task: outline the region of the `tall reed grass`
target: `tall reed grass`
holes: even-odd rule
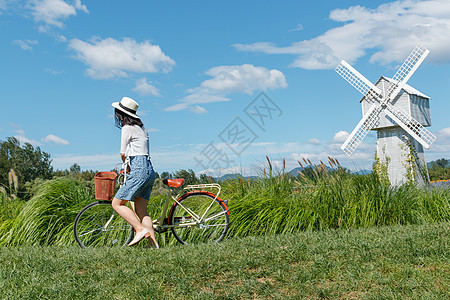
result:
[[[24,202],[19,199],[11,198],[8,194],[5,188],[0,186],[0,236],[4,232],[3,228],[8,228],[17,216],[23,206]]]
[[[398,187],[393,187],[375,173],[364,175],[348,175],[340,167],[338,162],[330,159],[330,165],[335,169],[330,171],[323,162],[315,166],[312,173],[313,177],[309,178],[300,172],[298,180],[281,171],[274,174],[269,163],[269,175],[264,178],[248,181],[242,179],[229,181],[224,184],[225,192],[229,197],[230,218],[232,222],[228,236],[242,236],[285,233],[303,230],[319,230],[339,228],[355,228],[402,224],[418,224],[430,222],[450,221],[450,189],[419,188],[413,185],[406,185]]]
[[[431,187],[421,188],[411,185],[392,187],[384,180],[374,173],[365,175],[350,175],[341,168],[335,159],[328,162],[333,169],[327,168],[323,162],[315,166],[309,177],[302,173],[296,178],[284,172],[284,168],[280,171],[274,171],[268,158],[269,167],[264,177],[252,180],[236,179],[223,182],[221,198],[229,200],[228,205],[230,212],[230,228],[226,237],[236,237],[271,234],[280,234],[308,230],[320,230],[342,228],[357,228],[390,225],[431,223],[450,220],[450,187],[436,188]],[[0,193],[1,206],[0,211],[0,246],[33,245],[75,245],[73,234],[73,223],[78,212],[94,198],[89,186],[73,179],[59,178],[42,183],[33,197],[28,201],[9,201]],[[166,196],[160,192],[151,195],[148,210],[152,218],[159,218]],[[160,245],[177,244],[170,231],[156,236]]]
[[[35,195],[28,201],[24,203],[16,217],[8,220],[1,225],[0,230],[0,246],[33,245],[62,245],[75,244],[73,236],[73,223],[77,214],[87,203],[91,202],[93,198],[89,191],[89,188],[80,182],[70,179],[61,178],[48,181],[42,184]]]

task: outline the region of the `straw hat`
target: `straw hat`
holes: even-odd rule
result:
[[[121,111],[132,117],[137,118],[139,118],[139,116],[135,114],[139,106],[137,102],[132,99],[128,97],[123,97],[120,102],[116,102],[112,103],[112,106]]]

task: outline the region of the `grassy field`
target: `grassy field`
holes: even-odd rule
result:
[[[373,173],[365,175],[348,175],[337,165],[331,173],[322,163],[313,170],[314,178],[289,177],[282,171],[274,174],[268,159],[269,168],[262,178],[255,180],[234,179],[223,182],[221,197],[228,200],[230,212],[230,228],[224,243],[192,246],[179,246],[170,234],[158,235],[161,250],[148,250],[141,246],[130,248],[101,248],[84,250],[78,247],[73,236],[73,222],[81,208],[93,201],[92,182],[79,181],[72,178],[59,178],[39,183],[30,200],[17,199],[0,192],[0,299],[242,299],[443,299],[449,294],[450,276],[449,242],[450,216],[450,189],[448,185],[437,187],[430,186],[420,187],[410,184],[393,188],[383,177]],[[159,216],[164,199],[161,188],[155,188],[150,201],[149,210],[151,216]]]
[[[254,237],[236,237],[219,244],[209,244],[193,246],[168,246],[159,250],[136,248],[113,249],[105,248],[84,250],[74,246],[37,246],[3,247],[0,252],[0,299],[7,299],[301,299],[445,299],[450,292],[450,255],[449,221],[431,224],[377,227],[362,229],[344,229],[302,232]]]

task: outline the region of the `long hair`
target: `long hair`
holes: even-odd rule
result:
[[[142,122],[139,118],[135,118],[121,111],[116,108],[115,111],[115,117],[114,115],[115,120],[115,124],[120,130],[123,126],[128,125],[137,125],[141,127],[143,127],[143,123]]]

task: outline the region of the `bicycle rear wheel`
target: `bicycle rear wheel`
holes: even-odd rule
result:
[[[83,208],[77,216],[74,223],[74,235],[77,242],[83,248],[89,247],[108,246],[112,246],[121,247],[127,245],[132,239],[134,235],[134,230],[132,226],[127,223],[124,219],[117,214],[111,205],[111,201],[98,201],[90,204]]]
[[[179,204],[175,202],[170,211],[169,216],[169,225],[178,225],[175,227],[171,228],[176,239],[183,244],[190,244],[206,242],[219,242],[225,237],[229,224],[229,212],[222,200],[216,198],[213,194],[205,192],[195,192],[185,194],[178,199]]]

